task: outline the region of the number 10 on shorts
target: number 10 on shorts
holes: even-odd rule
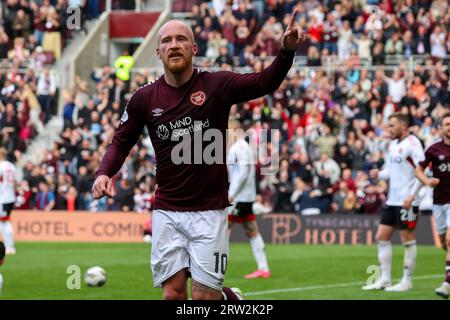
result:
[[[226,270],[227,264],[227,254],[222,254],[221,256],[219,252],[215,252],[214,254],[215,260],[215,272],[218,273],[219,273],[219,264],[220,266],[220,271],[222,275],[224,275]]]

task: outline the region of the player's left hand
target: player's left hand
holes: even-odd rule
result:
[[[282,37],[281,42],[281,47],[286,50],[293,51],[297,50],[298,46],[302,43],[305,42],[308,37],[306,33],[302,29],[302,28],[295,23],[298,12],[296,8],[290,18],[290,20],[286,30]]]
[[[411,207],[412,203],[414,199],[414,196],[409,196],[404,200],[403,207],[407,210],[409,210]]]

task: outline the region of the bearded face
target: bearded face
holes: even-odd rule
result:
[[[157,52],[163,63],[165,71],[174,74],[180,74],[189,69],[192,65],[192,60],[197,51],[197,46],[193,41],[193,37],[190,29],[182,23],[172,21],[163,26],[160,31],[159,45]]]

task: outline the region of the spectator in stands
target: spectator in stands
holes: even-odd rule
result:
[[[38,45],[42,45],[43,44],[44,34],[46,30],[47,11],[47,7],[41,6],[43,7],[39,7],[39,9],[36,15],[35,14],[34,25],[34,34],[37,40]]]
[[[315,197],[310,186],[309,186],[302,181],[298,176],[294,181],[294,189],[291,196],[290,200],[293,205],[295,212],[299,214],[307,215],[321,214],[320,205],[317,197]]]
[[[23,9],[21,9],[16,12],[16,15],[12,23],[13,33],[14,38],[21,37],[27,39],[31,32],[32,22],[31,23],[31,18],[28,14],[27,15]]]
[[[225,46],[221,46],[220,49],[219,54],[215,61],[215,64],[220,67],[221,67],[225,64],[231,67],[235,66],[234,65],[234,62],[232,57],[228,52],[228,48]]]
[[[319,50],[316,46],[312,46],[310,47],[309,47],[308,51],[307,66],[314,66],[312,67],[320,66],[321,64],[321,60]]]
[[[392,35],[392,37],[388,39],[386,43],[384,48],[386,55],[398,55],[402,54],[404,49],[402,40],[400,37],[400,33],[396,32]]]
[[[342,27],[339,31],[338,33],[339,35],[337,43],[338,52],[339,60],[343,60],[347,59],[350,55],[351,50],[353,45],[353,32],[350,26],[350,25],[349,21],[344,21]]]
[[[14,104],[10,102],[6,104],[6,109],[1,115],[0,123],[1,133],[1,145],[10,153],[16,149],[18,142],[19,125],[19,121],[16,113]]]
[[[114,199],[121,211],[129,211],[133,210],[135,204],[134,201],[133,189],[131,185],[128,180],[124,177],[122,177],[116,186],[116,193],[114,197]]]
[[[0,59],[6,59],[8,55],[8,48],[9,38],[5,31],[5,30],[1,25],[0,28]]]
[[[343,180],[339,184],[338,190],[334,193],[333,197],[333,201],[331,206],[333,213],[348,214],[355,213],[356,203],[356,196],[354,191],[349,190],[347,185]]]
[[[39,210],[50,211],[54,208],[55,204],[55,196],[54,192],[50,191],[50,189],[49,185],[47,181],[41,181],[39,184],[39,191],[36,196],[35,204],[34,208]]]
[[[236,37],[235,46],[235,55],[240,55],[245,46],[248,42],[251,34],[249,29],[247,20],[243,18],[239,20],[235,33]]]
[[[16,209],[22,209],[26,210],[32,208],[31,204],[32,192],[31,192],[29,184],[27,180],[22,180],[17,189],[17,194],[15,206]]]
[[[38,78],[37,85],[37,91],[39,104],[40,104],[44,113],[44,123],[47,123],[50,119],[52,114],[52,110],[54,102],[54,98],[56,91],[56,81],[53,75],[50,73],[48,68],[44,68],[43,72],[42,72]]]
[[[14,39],[14,45],[13,49],[8,52],[8,59],[14,60],[18,59],[16,60],[21,63],[23,62],[30,57],[30,52],[25,46],[25,42],[24,38],[20,37]]]
[[[446,35],[444,31],[442,30],[440,25],[436,25],[433,30],[433,31],[430,36],[431,54],[434,57],[443,58],[446,54]]]
[[[274,212],[279,212],[286,213],[291,212],[291,208],[290,199],[292,193],[291,186],[289,182],[289,175],[287,171],[280,171],[278,182],[276,184],[276,192],[274,202]]]
[[[59,16],[55,8],[51,7],[47,12],[47,16],[46,18],[44,35],[42,44],[44,51],[52,52],[56,60],[59,60],[61,56],[62,44],[62,38],[60,28],[61,30],[61,24]]]
[[[41,107],[37,98],[33,90],[29,84],[25,82],[23,89],[20,99],[29,109],[29,114],[30,124],[34,126],[38,133],[41,133],[44,129],[43,124],[40,118],[41,111]]]

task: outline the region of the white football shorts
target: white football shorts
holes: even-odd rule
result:
[[[446,204],[442,205],[433,205],[433,215],[435,222],[437,231],[439,235],[445,234],[447,230],[450,226],[450,204]]]
[[[190,273],[192,279],[209,287],[221,291],[228,260],[229,248],[229,242],[227,232],[228,224],[226,210],[213,210],[189,212],[154,210],[152,216],[153,238],[151,258],[151,265],[155,287],[161,287],[163,282],[182,269],[187,268]]]

